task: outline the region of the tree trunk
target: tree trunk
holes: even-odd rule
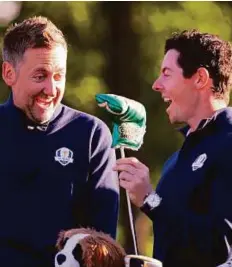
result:
[[[106,21],[107,27],[106,35],[102,45],[102,50],[106,58],[107,65],[103,75],[106,83],[111,93],[124,96],[136,100],[138,100],[140,94],[139,77],[139,39],[132,28],[132,7],[137,4],[133,2],[105,2],[101,2],[102,8],[102,13]],[[134,254],[135,252],[133,246],[132,235],[130,229],[128,212],[125,194],[125,191],[121,189],[120,224],[122,231],[121,235],[123,236],[122,244],[128,254],[130,253]],[[131,154],[131,151],[126,151],[127,156]],[[136,216],[134,208],[133,212]],[[116,154],[120,157],[119,153]]]

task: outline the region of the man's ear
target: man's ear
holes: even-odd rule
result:
[[[195,75],[196,79],[195,84],[197,88],[198,89],[202,89],[206,87],[206,85],[212,82],[207,69],[203,67],[199,67]]]
[[[11,86],[15,83],[16,77],[16,73],[15,69],[12,64],[6,61],[4,61],[2,65],[2,77],[6,84],[7,85],[10,87],[13,87]]]

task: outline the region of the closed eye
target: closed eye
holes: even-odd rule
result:
[[[162,73],[164,77],[168,77],[171,76],[170,71],[171,73],[171,69],[167,67],[165,67],[162,69]]]

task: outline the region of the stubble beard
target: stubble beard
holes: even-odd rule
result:
[[[32,106],[28,106],[28,108],[27,108],[30,118],[31,119],[36,123],[40,124],[44,124],[48,122],[52,117],[55,111],[55,108],[57,107],[50,108],[39,115],[38,116],[39,111],[37,110],[36,109],[34,102]]]

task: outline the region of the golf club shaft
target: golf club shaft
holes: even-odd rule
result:
[[[129,194],[127,190],[126,189],[126,194],[128,210],[130,224],[131,230],[133,241],[134,246],[135,254],[138,255],[138,250],[136,240],[135,228],[134,227],[133,216],[131,204]],[[121,158],[125,158],[125,154],[124,147],[120,147]]]

